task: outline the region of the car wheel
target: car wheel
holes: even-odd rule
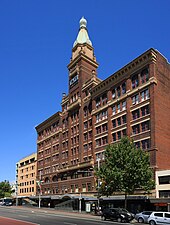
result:
[[[104,215],[103,219],[104,217],[104,221],[106,221],[106,217]]]
[[[119,223],[123,221],[121,220],[123,219],[119,218],[117,220]]]
[[[139,224],[140,223],[144,223],[144,219],[140,217],[138,219]]]
[[[156,225],[155,221],[153,220],[152,220],[148,223],[151,225]]]

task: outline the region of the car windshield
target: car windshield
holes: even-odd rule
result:
[[[119,208],[119,210],[118,208],[119,212],[127,213],[128,211],[127,210],[123,208]]]

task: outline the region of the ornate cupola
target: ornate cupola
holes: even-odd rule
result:
[[[92,78],[96,72],[97,67],[98,69],[98,64],[94,55],[94,49],[92,45],[92,43],[89,37],[87,27],[87,20],[83,17],[82,16],[79,23],[80,25],[77,37],[73,44],[72,55],[70,62],[68,66],[69,74],[69,87],[70,91],[75,90],[75,88],[79,86],[79,88],[82,87],[83,83]]]
[[[76,39],[73,45],[72,54],[72,56],[71,61],[75,59],[79,54],[83,54],[90,58],[91,59],[95,61],[96,61],[94,54],[94,51],[91,40],[89,38],[87,27],[87,20],[83,17],[82,17],[79,23],[80,25],[79,31]]]
[[[79,23],[80,23],[80,27],[78,35],[76,41],[74,43],[73,47],[77,46],[75,45],[79,43],[79,44],[83,44],[86,43],[92,46],[92,43],[89,38],[88,33],[86,26],[87,24],[87,20],[83,17],[82,17]]]

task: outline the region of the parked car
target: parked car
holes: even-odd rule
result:
[[[140,223],[148,223],[148,219],[152,212],[153,211],[144,211],[139,213],[138,212],[135,216],[135,219]]]
[[[152,225],[167,224],[165,225],[170,224],[170,212],[152,212],[148,219],[149,224]]]
[[[106,220],[107,219],[114,220],[120,222],[129,222],[134,218],[132,214],[125,209],[121,208],[107,208],[103,210],[102,215],[102,219]]]

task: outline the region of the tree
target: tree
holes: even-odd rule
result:
[[[11,187],[9,181],[5,181],[7,180],[0,182],[0,198],[9,197],[10,197],[12,192]]]
[[[155,185],[153,178],[153,172],[151,168],[150,169],[149,157],[148,153],[140,149],[137,149],[132,141],[127,137],[123,137],[119,143],[107,146],[105,153],[105,160],[100,167],[101,168],[96,168],[96,174],[97,178],[101,180],[101,184],[98,191],[101,195],[105,195],[107,196],[111,195],[115,192],[124,192],[125,196],[125,208],[127,208],[127,195],[132,194],[138,189],[141,189],[147,192],[153,189]]]

